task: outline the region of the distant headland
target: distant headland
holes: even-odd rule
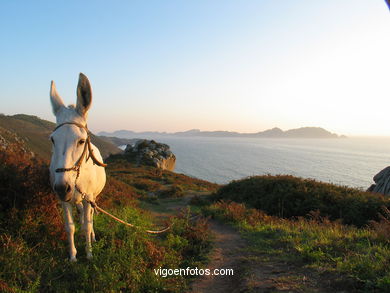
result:
[[[176,132],[172,133],[164,132],[136,132],[128,130],[120,130],[112,132],[101,132],[97,134],[101,136],[124,138],[133,138],[143,136],[164,136],[187,137],[232,137],[255,138],[346,138],[346,135],[338,135],[320,127],[303,127],[284,131],[281,129],[276,127],[271,129],[254,133],[244,133],[225,131],[202,131],[198,129],[194,129],[182,132]]]

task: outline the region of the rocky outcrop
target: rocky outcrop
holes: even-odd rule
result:
[[[385,195],[390,195],[390,166],[389,166],[384,169],[374,176],[373,181],[374,179],[375,184],[373,184],[366,190],[370,192],[379,193]]]
[[[173,171],[175,167],[176,162],[176,158],[174,154],[170,150],[169,146],[165,144],[159,143],[153,140],[139,140],[133,145],[128,144],[125,150],[125,154],[134,158],[137,164],[140,164],[152,166],[165,170]]]

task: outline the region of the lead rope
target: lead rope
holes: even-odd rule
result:
[[[127,226],[135,228],[139,228],[138,226],[134,226],[136,225],[124,221],[113,215],[101,208],[94,202],[87,199],[87,194],[81,191],[77,185],[75,185],[76,190],[82,195],[82,199],[88,202],[98,215],[98,211],[99,211],[107,215],[117,221]],[[170,225],[165,228],[161,230],[145,230],[145,232],[152,234],[159,234],[168,231],[170,228],[171,230],[172,225]]]

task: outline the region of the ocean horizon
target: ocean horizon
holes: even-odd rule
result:
[[[168,144],[177,158],[175,172],[221,184],[250,176],[270,174],[286,174],[306,178],[311,178],[319,181],[363,189],[367,189],[373,182],[373,176],[386,167],[390,165],[390,137],[352,137],[344,139],[303,139],[281,138],[250,138],[178,137],[142,137],[140,138],[153,139]]]

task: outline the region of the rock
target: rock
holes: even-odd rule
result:
[[[125,149],[125,154],[129,155],[129,156],[134,158],[137,164],[141,164],[153,166],[163,170],[173,171],[175,167],[176,162],[176,158],[174,154],[170,151],[169,146],[165,144],[159,143],[153,140],[139,140],[133,145],[128,144]]]
[[[373,181],[374,179],[375,184],[373,184],[366,190],[369,192],[379,193],[385,195],[390,195],[390,166],[389,166],[384,169],[374,176]]]

